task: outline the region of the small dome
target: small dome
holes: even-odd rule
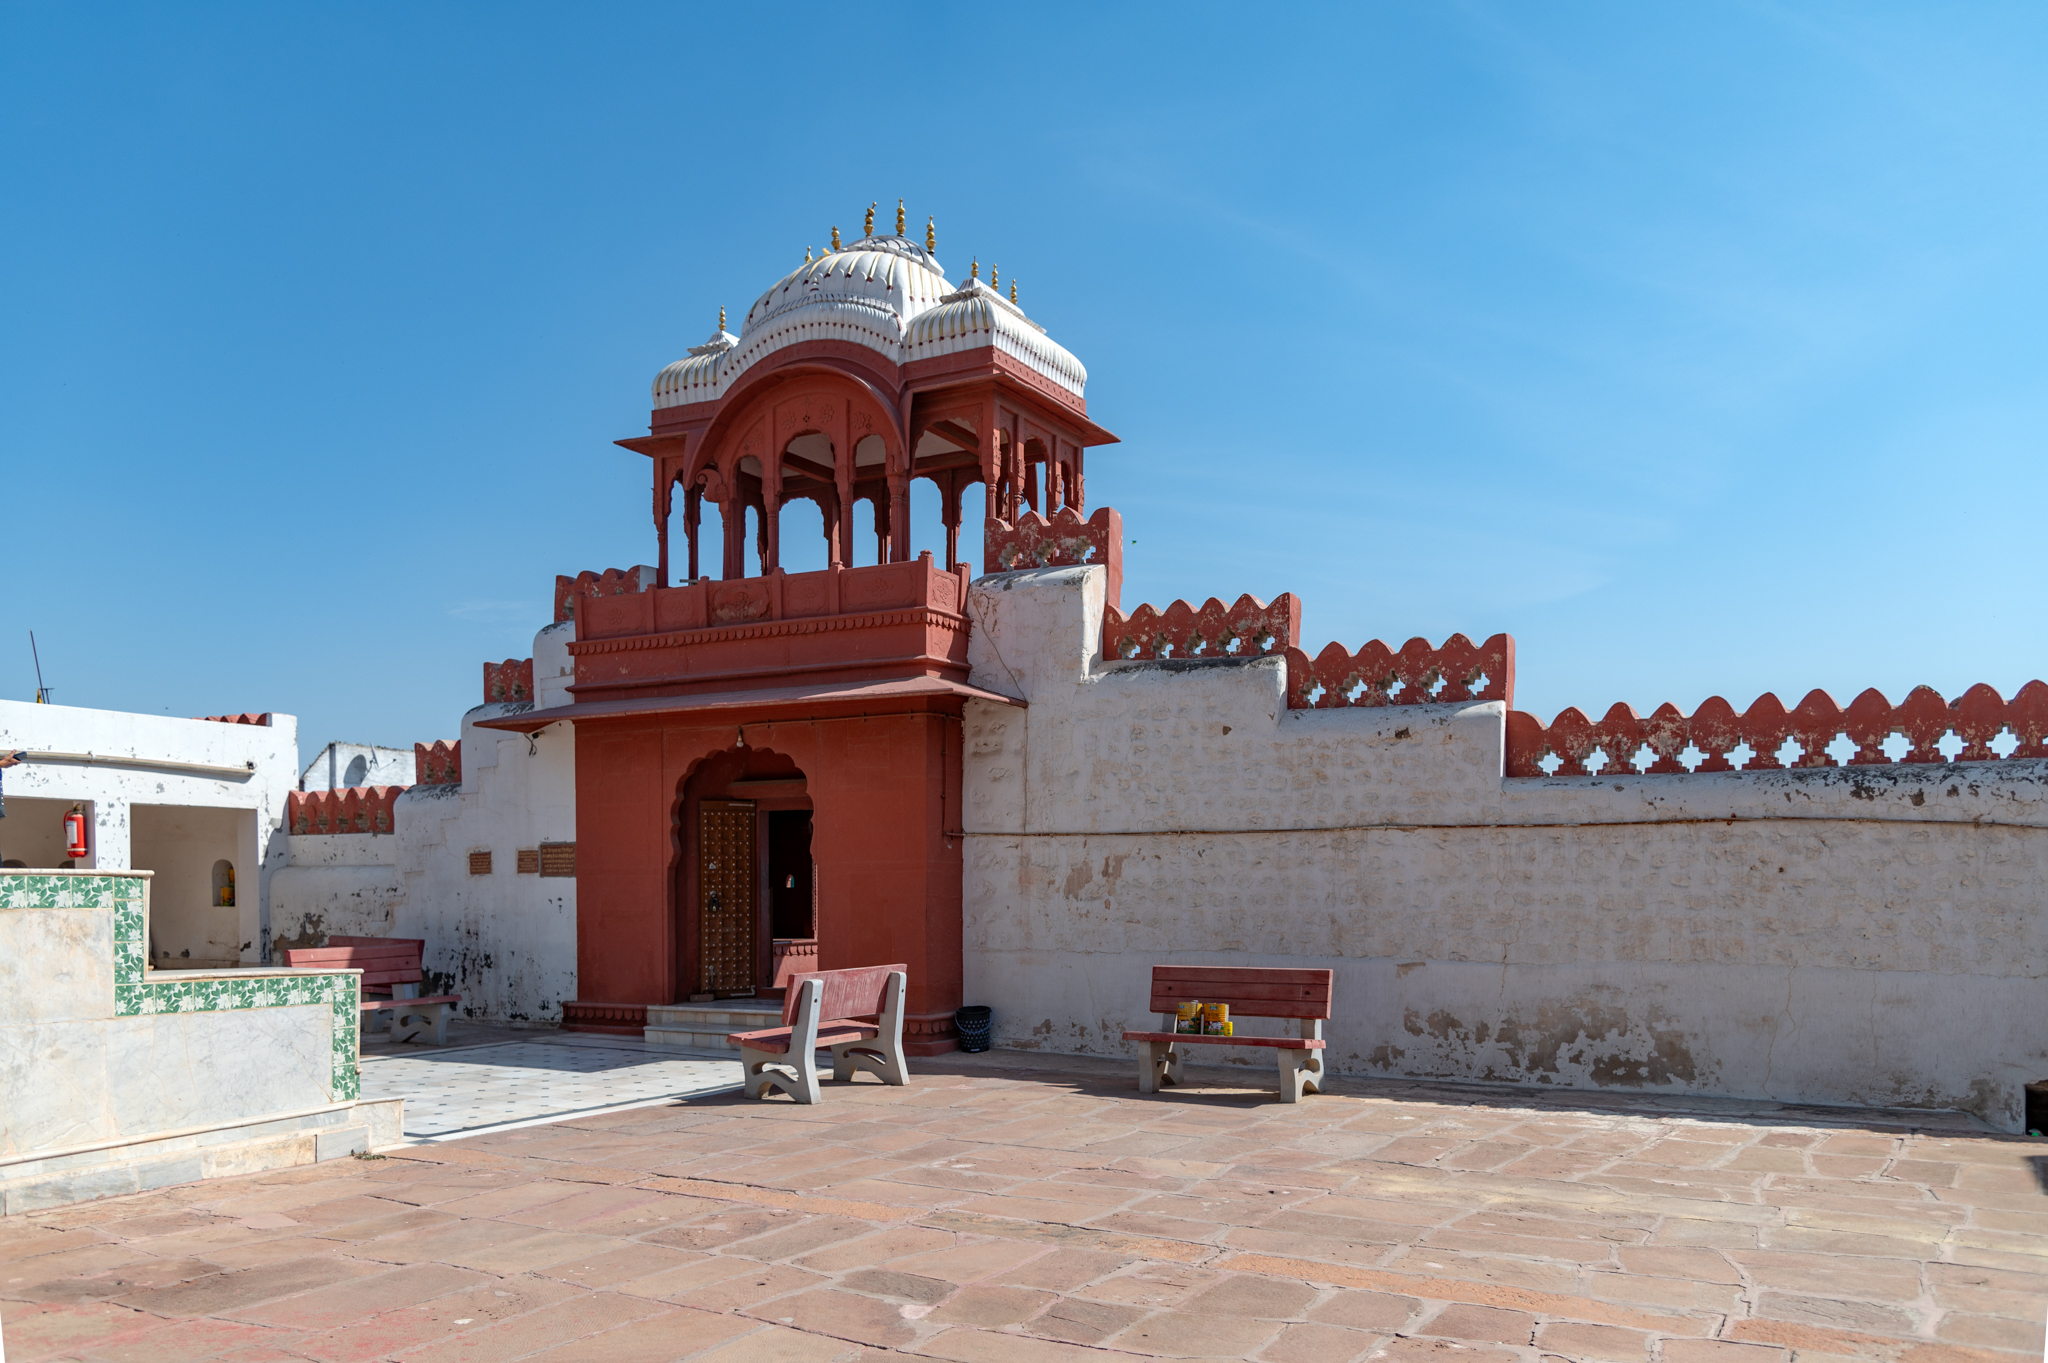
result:
[[[737,338],[722,330],[661,371],[653,384],[653,404],[657,409],[715,400],[753,363],[791,345],[814,340],[838,340],[866,346],[898,364],[993,344],[1079,396],[1085,383],[1085,371],[1077,359],[1053,342],[1015,306],[975,279],[956,291],[931,251],[906,236],[867,237],[807,262],[766,290],[745,313]]]
[[[976,278],[938,300],[938,305],[919,314],[910,324],[903,345],[903,362],[953,353],[992,344],[1080,397],[1085,389],[1086,369],[1075,356],[1050,340],[1045,328],[1031,321],[1019,307]]]

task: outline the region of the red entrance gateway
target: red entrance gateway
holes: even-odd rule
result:
[[[577,601],[574,704],[485,722],[527,732],[564,719],[576,722],[579,1000],[565,1004],[564,1026],[639,1030],[647,1006],[771,993],[792,952],[820,970],[908,962],[907,1052],[951,1050],[961,986],[961,712],[966,698],[1005,700],[968,682],[967,564],[958,559],[963,492],[984,485],[986,543],[1006,543],[1025,511],[1084,513],[1083,449],[1116,440],[1086,418],[1083,366],[978,276],[956,287],[943,276],[929,226],[922,246],[905,236],[900,205],[896,233],[835,249],[777,282],[749,310],[736,338],[723,329],[656,378],[650,435],[618,442],[651,458],[660,568],[651,590]],[[790,575],[779,567],[784,508],[798,500],[817,504],[829,567]],[[918,477],[937,484],[946,534],[946,565],[910,555],[909,487]],[[670,586],[670,514],[677,484],[684,488],[685,583]],[[697,575],[706,502],[720,519],[720,581]],[[877,563],[848,567],[859,501],[869,502]],[[1098,513],[1093,539],[1113,550],[1112,513]]]

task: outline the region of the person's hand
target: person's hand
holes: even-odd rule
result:
[[[22,761],[26,759],[28,755],[26,751],[18,751],[10,754],[0,754],[0,769],[10,768],[17,765]]]

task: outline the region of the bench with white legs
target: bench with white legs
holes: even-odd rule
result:
[[[1154,1093],[1161,1082],[1180,1084],[1189,1048],[1203,1044],[1274,1049],[1278,1064],[1280,1101],[1297,1103],[1304,1092],[1320,1093],[1324,1074],[1322,1022],[1330,1017],[1334,975],[1330,969],[1158,966],[1153,967],[1150,1010],[1161,1015],[1166,1031],[1124,1031],[1124,1040],[1140,1042],[1139,1092]],[[1294,1019],[1298,1036],[1206,1035],[1183,1033],[1173,1029],[1179,1005],[1194,1002],[1228,1004],[1231,1016]]]
[[[831,1054],[835,1082],[850,1082],[857,1070],[867,1070],[889,1084],[902,1086],[907,1078],[902,1042],[907,966],[899,964],[845,970],[796,974],[789,979],[782,1027],[730,1034],[726,1040],[740,1050],[747,1097],[762,1097],[771,1086],[804,1105],[819,1102],[817,1051],[826,1047]]]
[[[344,936],[329,936],[327,947],[284,949],[285,965],[331,968],[357,968],[362,970],[362,995],[359,1005],[366,1032],[381,1018],[386,1021],[393,1041],[403,1042],[417,1037],[436,1045],[446,1045],[446,1019],[463,996],[456,994],[421,997],[418,989],[424,977],[421,965],[425,940]]]

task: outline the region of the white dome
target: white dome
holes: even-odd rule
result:
[[[661,371],[653,384],[653,405],[657,409],[713,400],[722,396],[749,366],[787,346],[813,340],[842,340],[866,346],[898,364],[993,344],[1079,396],[1085,383],[1084,367],[1017,308],[976,279],[956,291],[931,253],[907,236],[868,238],[810,261],[772,285],[748,310],[736,338],[722,330]]]

